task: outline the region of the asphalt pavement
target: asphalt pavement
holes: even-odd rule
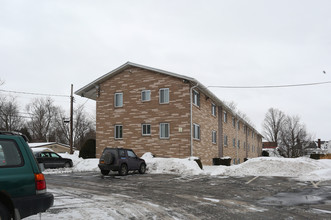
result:
[[[121,217],[125,219],[331,219],[331,181],[319,182],[300,182],[290,178],[280,177],[231,177],[202,175],[198,176],[185,176],[162,174],[147,174],[141,175],[136,173],[125,176],[119,176],[115,174],[104,176],[97,172],[84,172],[80,173],[46,175],[48,189],[58,192],[76,192],[70,195],[73,199],[88,198],[95,196],[102,196],[103,200],[95,201],[99,207],[111,200],[111,208],[114,212],[114,219]],[[56,203],[48,212],[55,215],[68,207],[63,202],[60,204]],[[58,193],[55,197],[55,201],[64,195]],[[104,206],[104,211],[110,206]]]

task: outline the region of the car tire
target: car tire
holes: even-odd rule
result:
[[[110,171],[111,170],[101,170],[102,175],[108,175]]]
[[[71,166],[72,165],[68,162],[65,163],[65,168],[70,168]]]
[[[139,168],[139,172],[140,174],[144,174],[146,171],[146,164],[142,163]]]
[[[0,219],[3,220],[9,220],[11,219],[10,214],[10,213],[7,207],[0,202]]]
[[[112,164],[114,160],[113,155],[112,153],[106,153],[104,156],[104,160],[105,164],[109,164],[108,165]]]
[[[128,171],[128,168],[126,164],[122,164],[120,167],[119,171],[118,171],[120,176],[124,176],[127,175]]]

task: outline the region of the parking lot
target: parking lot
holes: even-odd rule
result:
[[[42,218],[49,219],[58,217],[78,219],[83,218],[87,219],[104,217],[116,219],[239,219],[331,219],[331,182],[299,182],[291,178],[279,177],[239,177],[241,178],[218,176],[184,176],[161,174],[147,174],[143,175],[137,174],[132,174],[123,177],[115,175],[103,176],[98,172],[84,172],[80,173],[46,175],[48,189],[55,194],[55,204]]]

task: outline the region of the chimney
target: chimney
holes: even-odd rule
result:
[[[318,148],[321,148],[321,139],[318,139]]]

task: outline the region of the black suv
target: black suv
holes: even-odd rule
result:
[[[41,172],[37,162],[31,150],[26,142],[27,138],[21,134],[10,132],[4,132],[0,131],[0,220],[14,219],[18,219],[37,214],[45,211],[53,205],[54,198],[52,194],[46,192],[46,183],[44,175]]]
[[[118,171],[120,176],[127,175],[128,171],[139,171],[140,174],[144,174],[146,170],[146,165],[145,161],[137,156],[136,155],[131,149],[115,148],[105,148],[100,158],[99,163],[98,165],[100,169],[102,174],[105,175],[109,174],[110,170],[114,171]]]

